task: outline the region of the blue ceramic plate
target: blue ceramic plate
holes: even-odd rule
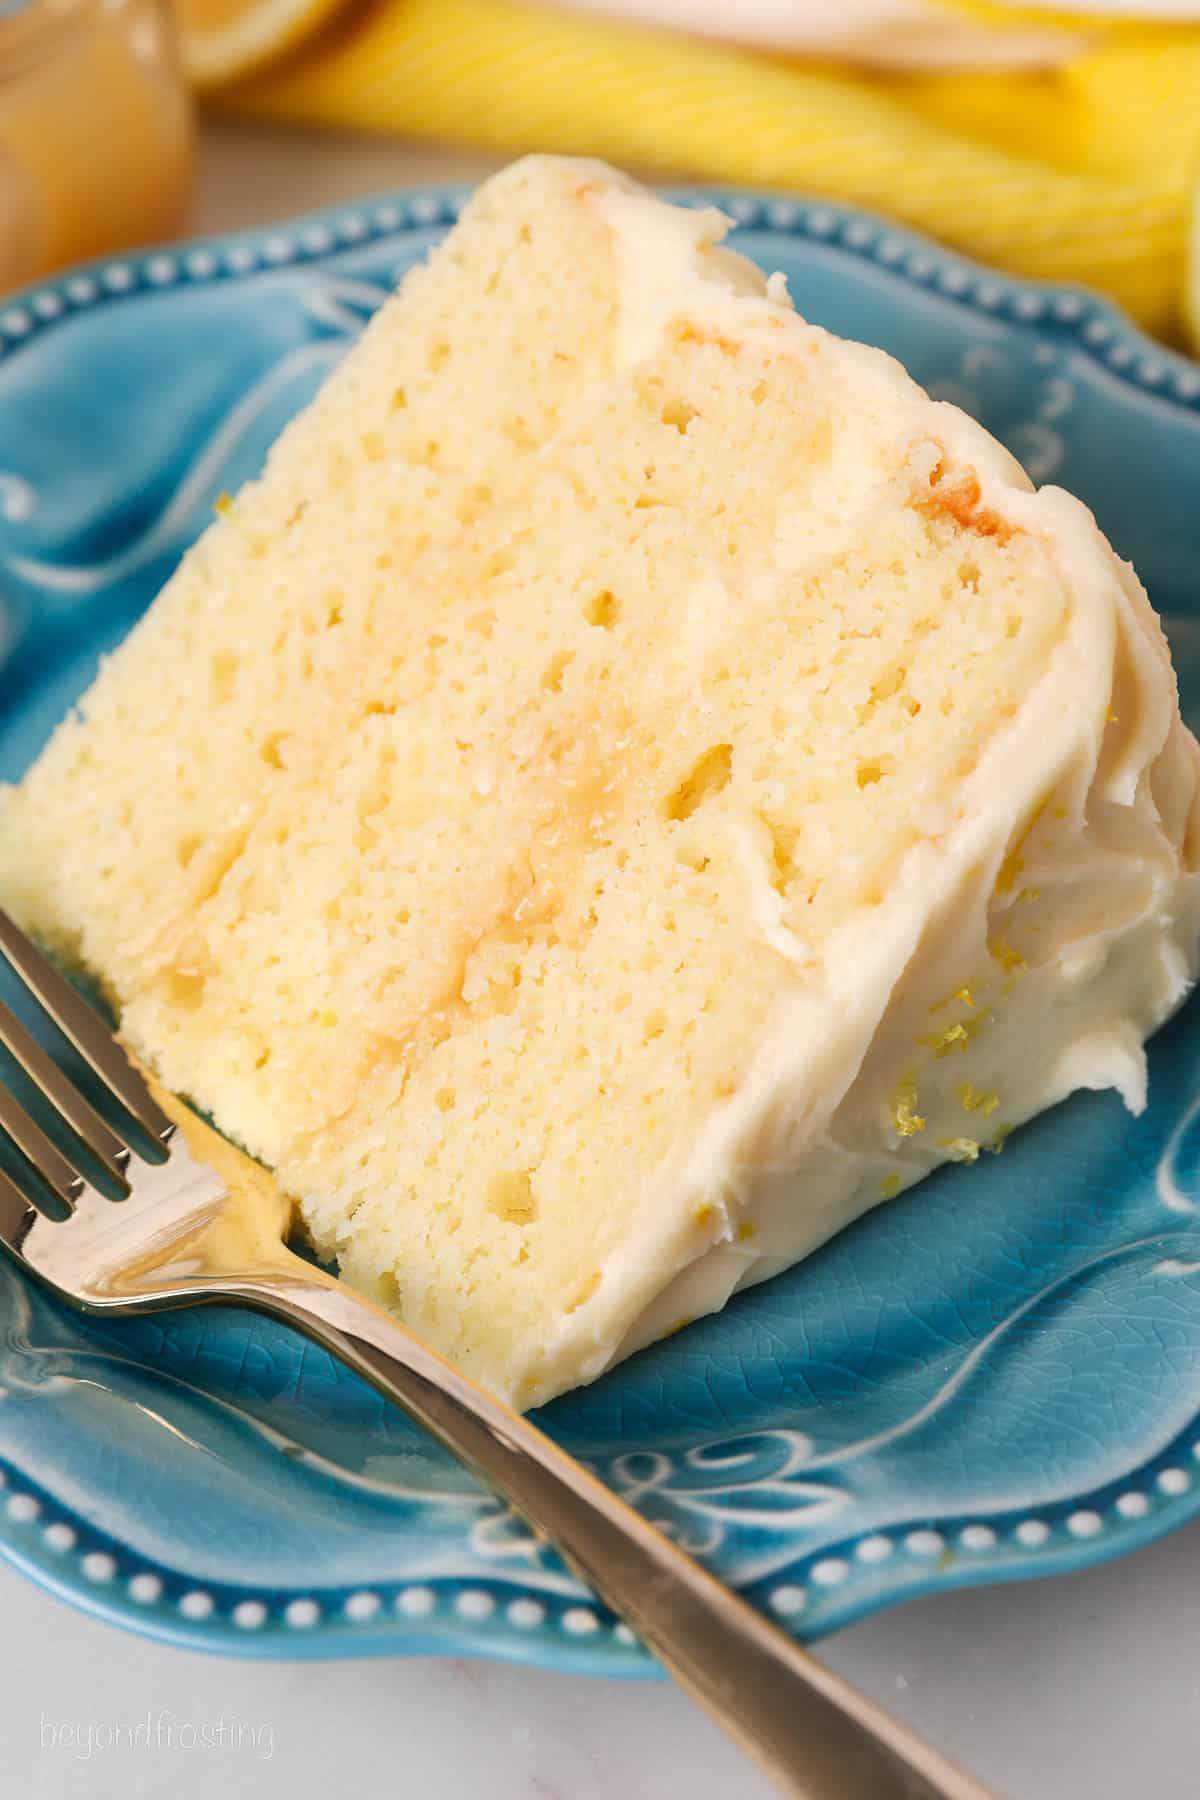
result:
[[[1080,1095],[1016,1136],[1001,1159],[943,1173],[864,1220],[805,1264],[545,1412],[547,1427],[726,1578],[807,1637],[924,1590],[1074,1567],[1140,1544],[1200,1511],[1200,1000],[1153,1045],[1150,1111],[1133,1122],[1113,1096]],[[371,1391],[282,1327],[233,1310],[101,1324],[69,1315],[0,1262],[0,1550],[40,1581],[102,1615],[179,1642],[248,1654],[307,1655],[455,1649],[609,1673],[650,1671],[641,1649],[508,1515]],[[408,193],[256,234],[95,266],[0,306],[0,777],[16,776],[205,523],[217,496],[256,470],[279,427],[311,394],[394,282],[446,230],[459,196]],[[787,277],[802,313],[896,352],[926,385],[974,411],[1033,471],[1082,493],[1167,615],[1193,716],[1200,707],[1200,370],[1144,340],[1093,296],[1005,281],[868,217],[820,205],[730,195],[742,249]]]

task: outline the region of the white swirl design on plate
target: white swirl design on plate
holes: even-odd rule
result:
[[[33,513],[36,503],[35,491],[27,480],[12,472],[0,471],[0,516],[11,522],[18,523],[25,521]]]
[[[1194,1196],[1184,1191],[1178,1178],[1180,1153],[1190,1132],[1200,1119],[1200,1096],[1185,1112],[1171,1133],[1156,1169],[1155,1182],[1159,1198],[1164,1206],[1174,1212],[1195,1215],[1200,1209]],[[1195,1148],[1200,1154],[1200,1143]]]

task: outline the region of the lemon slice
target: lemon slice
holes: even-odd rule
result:
[[[246,75],[316,31],[342,4],[344,0],[174,0],[183,63],[189,79],[199,88],[210,88]]]

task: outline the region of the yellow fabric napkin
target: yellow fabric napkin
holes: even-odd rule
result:
[[[315,40],[267,70],[216,96],[217,104],[238,114],[446,140],[516,154],[535,149],[591,154],[667,176],[783,188],[850,202],[892,215],[983,260],[1030,276],[1103,288],[1144,327],[1171,340],[1181,335],[1189,194],[1200,162],[1200,27],[1087,21],[1089,47],[1060,68],[1022,73],[884,74],[778,58],[509,0],[358,0]],[[973,13],[1006,22],[984,4]]]

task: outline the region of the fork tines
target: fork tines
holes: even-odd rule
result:
[[[0,953],[56,1026],[101,1081],[108,1093],[162,1149],[168,1145],[175,1128],[102,1020],[0,908]],[[126,1175],[132,1149],[85,1098],[6,1004],[0,1002],[0,1040],[57,1116],[88,1149],[124,1193],[129,1191]],[[62,1204],[72,1208],[88,1183],[11,1092],[0,1086],[0,1127]],[[12,1203],[17,1190],[6,1180],[0,1182],[0,1200]]]

